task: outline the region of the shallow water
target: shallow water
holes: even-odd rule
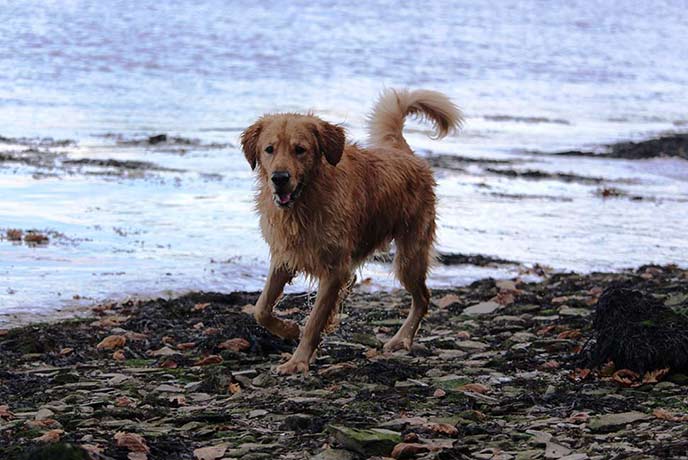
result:
[[[685,240],[688,162],[672,159],[635,161],[543,156],[524,152],[592,147],[619,139],[635,139],[688,126],[688,48],[681,46],[685,31],[683,2],[607,2],[577,1],[560,4],[508,1],[497,7],[480,2],[367,3],[364,9],[342,2],[201,2],[11,2],[0,8],[0,135],[7,137],[50,137],[77,140],[77,145],[49,149],[64,153],[50,168],[0,162],[0,228],[54,230],[64,235],[39,248],[0,240],[0,313],[50,313],[54,308],[133,296],[147,296],[197,289],[211,290],[260,289],[266,268],[267,249],[257,233],[257,219],[252,210],[252,175],[236,145],[241,129],[263,112],[312,109],[328,120],[345,123],[353,139],[364,139],[364,118],[380,88],[403,86],[434,88],[446,92],[467,112],[467,123],[462,134],[437,142],[426,138],[422,127],[411,122],[406,136],[420,154],[440,153],[517,161],[502,165],[465,164],[465,172],[438,170],[440,205],[439,247],[442,251],[492,255],[528,264],[545,264],[561,270],[611,270],[651,262],[688,264]],[[430,280],[433,286],[466,283],[485,276],[515,276],[518,267],[487,268],[458,266],[437,268]],[[512,178],[489,172],[486,168],[565,172],[609,179],[603,184]],[[62,160],[79,158],[147,161],[176,171],[145,170],[129,171],[99,166],[66,167]],[[200,146],[121,146],[105,133],[136,139],[163,132],[199,140]],[[373,263],[362,272],[374,288],[395,286],[386,266]],[[596,193],[603,187],[617,187],[629,196],[604,199]],[[27,147],[0,143],[0,153]]]

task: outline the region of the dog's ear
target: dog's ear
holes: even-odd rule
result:
[[[256,167],[258,154],[257,150],[259,137],[263,126],[262,120],[259,120],[244,130],[241,136],[241,143],[243,152],[253,171]]]
[[[341,158],[344,150],[345,142],[345,133],[343,128],[321,120],[315,127],[315,133],[321,152],[325,157],[328,162],[332,165],[337,165]]]

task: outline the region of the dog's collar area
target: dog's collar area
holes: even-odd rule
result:
[[[292,206],[295,201],[300,195],[302,191],[303,187],[303,183],[299,182],[295,189],[293,191],[285,193],[274,193],[273,196],[275,202],[279,207],[284,208],[288,208]]]

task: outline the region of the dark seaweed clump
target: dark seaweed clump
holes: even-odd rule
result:
[[[590,358],[594,367],[612,360],[617,368],[624,368],[643,373],[647,371],[668,367],[675,372],[688,370],[688,318],[679,308],[675,310],[664,305],[662,301],[646,293],[626,288],[610,287],[601,296],[597,304],[593,326],[593,338],[590,344]]]

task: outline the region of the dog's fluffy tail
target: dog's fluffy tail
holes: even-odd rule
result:
[[[413,115],[423,120],[430,121],[435,129],[434,139],[440,139],[453,132],[457,131],[463,123],[463,116],[459,108],[446,96],[439,92],[428,90],[416,90],[412,91],[405,89],[401,90],[387,89],[380,96],[368,121],[369,127],[369,138],[371,146],[389,146],[405,148],[411,151],[403,136],[403,129],[406,116]]]

